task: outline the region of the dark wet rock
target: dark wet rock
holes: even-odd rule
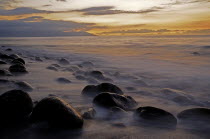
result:
[[[62,58],[58,61],[60,64],[67,65],[69,64],[69,61],[64,58]]]
[[[9,67],[9,71],[13,73],[27,73],[27,72],[26,68],[22,65],[18,64],[14,64],[16,65],[13,65]]]
[[[80,80],[86,80],[86,78],[85,77],[81,75],[78,75],[74,77],[77,79]]]
[[[200,55],[200,53],[198,52],[194,52],[191,54],[196,55]]]
[[[10,81],[6,79],[0,79],[0,84],[5,84],[10,83]]]
[[[11,73],[7,70],[0,70],[0,76],[11,76]]]
[[[19,81],[21,82],[15,82],[16,85],[21,89],[27,91],[32,91],[33,89],[33,87],[28,83],[24,81]]]
[[[21,58],[20,57],[20,56],[16,54],[11,54],[10,56],[14,58],[15,59]]]
[[[40,62],[44,62],[43,61],[40,57],[35,57],[35,60]]]
[[[122,108],[116,107],[112,107],[109,111],[109,118],[112,119],[119,119],[125,117],[128,113],[124,110]]]
[[[47,69],[55,71],[59,71],[58,70],[56,67],[52,66],[48,66]]]
[[[136,107],[137,105],[137,103],[132,97],[128,96],[122,95],[111,93],[102,93],[98,95],[93,99],[93,103],[95,107],[100,107],[104,108],[109,109],[113,107],[118,107],[124,110],[130,110]]]
[[[5,54],[0,54],[0,58],[3,59],[9,60],[13,60],[14,58]]]
[[[4,51],[12,51],[12,49],[10,48],[8,48]]]
[[[85,119],[94,119],[96,115],[96,111],[92,108],[91,107],[88,111],[84,112],[85,113],[81,116]]]
[[[103,73],[100,71],[92,71],[88,73],[90,74],[88,75],[90,75],[97,78],[102,78],[103,77]]]
[[[120,88],[113,84],[109,83],[102,83],[96,86],[94,85],[89,85],[85,87],[82,91],[82,95],[88,96],[92,96],[93,97],[103,92],[109,92],[119,94],[123,94],[122,90]]]
[[[92,78],[88,78],[87,81],[88,83],[93,84],[98,84],[98,81],[96,79]]]
[[[6,92],[0,96],[0,109],[1,113],[0,116],[0,120],[1,122],[12,123],[15,121],[22,120],[28,117],[32,111],[33,109],[33,104],[32,100],[29,95],[25,92],[21,90],[12,90],[7,92]]]
[[[137,109],[136,110],[134,114],[136,120],[141,122],[142,123],[146,123],[151,124],[155,126],[176,126],[177,122],[177,119],[170,113],[164,110],[157,108],[149,106],[145,106],[147,107],[140,107]]]
[[[48,123],[50,127],[63,128],[81,128],[83,125],[83,119],[81,115],[69,104],[63,100],[57,97],[48,97],[43,99],[35,106],[35,107],[32,113],[31,118],[32,122],[37,123],[42,122],[46,122]]]
[[[97,88],[100,92],[108,92],[120,94],[123,94],[123,92],[120,88],[113,84],[109,83],[102,83],[98,85]]]
[[[6,62],[0,60],[0,65],[7,64]]]
[[[61,67],[60,65],[56,64],[52,64],[50,65],[58,68]]]
[[[87,61],[85,62],[83,62],[78,66],[83,67],[91,67],[95,65],[91,62]]]
[[[203,48],[208,49],[210,49],[210,45],[208,46],[203,46]]]
[[[61,78],[57,78],[57,81],[60,83],[71,83],[71,81],[63,77],[59,77]]]
[[[15,59],[10,63],[15,64],[20,64],[20,63],[24,65],[25,65],[25,61],[21,58],[16,58],[18,59]]]
[[[188,109],[181,112],[180,112],[177,116],[180,121],[180,125],[181,125],[187,128],[199,130],[205,131],[209,131],[210,129],[210,109],[208,108],[191,108],[193,109]]]

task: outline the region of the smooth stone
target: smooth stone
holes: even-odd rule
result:
[[[86,62],[82,62],[80,65],[81,67],[86,66],[91,67],[89,66],[93,66],[95,65],[91,62],[87,61]]]
[[[81,75],[78,75],[74,77],[77,79],[80,80],[86,80],[86,78],[85,77]]]
[[[14,121],[16,121],[24,119],[28,117],[32,111],[33,109],[33,103],[31,97],[25,92],[21,90],[12,90],[7,92],[6,92],[0,96],[0,113],[1,111],[0,117],[0,121],[2,122],[11,123]]]
[[[82,95],[87,96],[94,97],[99,94],[103,92],[107,92],[119,94],[123,94],[122,90],[120,88],[113,84],[109,83],[102,83],[96,86],[94,85],[89,85],[85,87],[82,91]]]
[[[71,81],[65,78],[61,77],[56,79],[58,80],[57,81],[61,83],[71,83]]]
[[[97,78],[102,78],[103,77],[103,73],[99,71],[92,71],[88,73],[90,75]]]
[[[96,115],[96,111],[92,108],[91,107],[88,111],[84,112],[85,113],[81,116],[85,119],[94,119]]]
[[[205,119],[209,119],[210,121],[210,109],[206,108],[191,108],[193,109],[188,109],[181,112],[176,116],[180,119],[184,119],[186,120],[188,119],[193,120],[197,120],[201,119],[199,120]]]
[[[35,57],[35,60],[40,62],[44,62],[43,61],[40,57]]]
[[[24,90],[27,91],[32,91],[33,89],[33,87],[28,83],[24,81],[20,81],[22,82],[15,82],[15,83],[19,88]]]
[[[69,64],[69,61],[64,58],[62,58],[58,61],[60,64],[67,65]]]
[[[50,65],[58,68],[61,66],[57,64],[52,64]]]
[[[43,99],[39,102],[38,102],[33,111],[31,117],[32,122],[37,123],[43,122],[47,122],[50,127],[61,128],[81,128],[83,125],[83,119],[81,115],[69,104],[63,100],[57,97],[48,97]]]
[[[2,61],[0,61],[0,65],[7,64],[6,62]]]
[[[177,119],[170,113],[164,110],[157,108],[149,106],[145,106],[147,107],[140,107],[137,109],[136,110],[134,114],[135,118],[136,119],[142,123],[145,123],[150,124],[154,126],[176,126],[177,122]]]
[[[10,72],[7,70],[0,70],[0,76],[11,76]]]
[[[130,96],[122,95],[111,93],[102,93],[98,95],[93,99],[93,103],[95,107],[99,107],[107,109],[109,109],[113,107],[118,107],[124,110],[131,110],[137,106],[137,102],[131,97]]]
[[[13,60],[14,58],[5,54],[0,54],[0,58],[2,59]]]
[[[194,52],[191,54],[196,55],[200,55],[200,53],[198,52]]]
[[[0,84],[5,84],[10,83],[10,81],[6,79],[0,79]]]
[[[45,69],[54,70],[52,71],[57,71],[59,70],[55,67],[53,66],[49,66]]]
[[[9,71],[13,73],[13,72],[16,73],[14,72],[21,73],[27,73],[27,72],[26,68],[22,65],[18,64],[14,64],[16,65],[13,65],[9,67]]]
[[[109,111],[109,118],[112,119],[119,119],[125,117],[128,113],[124,110],[122,108],[116,107],[112,107]]]
[[[21,58],[16,58],[18,59],[14,59],[11,63],[13,64],[22,63],[24,65],[25,65],[25,61]]]
[[[12,51],[12,49],[10,48],[8,48],[4,51]]]
[[[20,56],[16,54],[11,54],[10,56],[14,58],[15,59],[20,58]]]

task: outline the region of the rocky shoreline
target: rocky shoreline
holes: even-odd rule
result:
[[[167,111],[153,106],[139,106],[135,98],[129,96],[119,87],[113,83],[113,80],[105,76],[103,72],[94,70],[92,71],[84,71],[80,70],[76,67],[73,66],[70,68],[63,69],[74,72],[71,74],[78,80],[85,80],[90,84],[83,88],[81,95],[84,99],[91,99],[90,103],[91,107],[86,111],[81,113],[81,112],[63,99],[53,95],[43,98],[39,101],[33,101],[29,92],[33,90],[33,86],[24,81],[15,81],[4,79],[0,79],[0,84],[13,84],[19,89],[13,89],[9,91],[5,92],[0,95],[0,129],[4,131],[19,127],[23,130],[35,125],[36,125],[36,128],[44,128],[48,129],[69,130],[82,129],[87,120],[101,120],[106,121],[124,118],[129,116],[129,118],[134,126],[144,126],[148,127],[170,129],[175,130],[177,125],[190,126],[188,127],[196,126],[196,127],[202,124],[210,125],[210,108],[197,108],[187,109],[174,115]],[[0,53],[0,77],[23,76],[32,71],[28,71],[26,63],[28,64],[21,55],[17,54],[10,48],[3,46],[2,45]],[[53,64],[47,67],[48,70],[58,71],[61,65],[70,65],[70,62],[64,58],[60,58],[57,64]],[[55,80],[62,84],[71,84],[70,80],[64,77],[61,77]],[[79,66],[88,68],[95,64],[91,62],[83,62]],[[122,128],[126,128],[126,125],[122,123],[116,123],[112,125]],[[200,131],[208,131],[210,127],[204,126],[204,128],[200,127]],[[44,61],[40,58],[36,56],[35,61],[40,62]],[[104,82],[98,84],[97,80]],[[90,83],[96,84],[94,86]]]

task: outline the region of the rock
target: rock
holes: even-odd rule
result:
[[[24,90],[27,91],[32,91],[33,89],[33,88],[29,83],[22,81],[20,82],[15,82],[15,83],[19,88]]]
[[[3,120],[2,122],[11,123],[15,121],[21,120],[26,118],[29,116],[33,109],[33,104],[32,100],[29,95],[25,92],[21,90],[13,90],[6,92],[0,96],[0,110],[1,112],[0,117],[0,121]]]
[[[58,70],[56,67],[52,66],[48,66],[47,69],[55,71],[59,71]]]
[[[18,59],[15,59],[10,63],[15,64],[21,64],[25,65],[25,61],[21,58],[16,58]]]
[[[112,126],[120,128],[126,128],[126,125],[123,123],[113,123]]]
[[[210,122],[210,118],[209,120],[210,114],[210,109],[206,108],[191,108],[193,109],[188,109],[181,112],[177,115],[178,118],[184,120],[190,120],[195,121],[193,120],[197,121],[202,120]]]
[[[10,83],[10,81],[6,79],[0,79],[0,84],[5,84]]]
[[[136,110],[134,114],[135,118],[139,121],[143,123],[151,124],[155,126],[176,126],[177,122],[177,119],[170,113],[164,110],[157,108],[149,106],[145,106],[147,107],[140,107],[137,109]]]
[[[91,108],[86,112],[83,112],[85,113],[81,116],[85,119],[94,119],[96,114],[96,111],[92,108]]]
[[[99,71],[92,71],[88,74],[90,75],[97,78],[103,78],[103,73]]]
[[[8,48],[4,51],[12,51],[12,49],[10,48]]]
[[[10,72],[6,70],[0,70],[0,76],[11,76]]]
[[[58,61],[60,64],[67,65],[69,64],[69,61],[64,58],[62,58]]]
[[[71,83],[71,81],[65,78],[61,77],[56,80],[60,83]]]
[[[134,108],[136,105],[137,107],[137,103],[132,97],[128,96],[122,95],[111,93],[102,93],[98,95],[93,99],[93,103],[95,107],[101,107],[107,109],[109,109],[113,107],[118,107],[124,110],[130,110]]]
[[[76,75],[75,78],[79,80],[86,80],[86,78],[84,76],[80,75]]]
[[[16,54],[11,54],[10,57],[14,57],[12,58],[16,59],[20,58],[20,56]]]
[[[6,46],[2,46],[0,47],[4,47]]]
[[[58,68],[61,67],[60,65],[56,64],[52,64],[50,65]]]
[[[5,54],[0,54],[0,58],[3,59],[9,60],[13,60],[14,58]]]
[[[7,64],[6,62],[2,61],[0,61],[0,65]]]
[[[90,67],[95,65],[91,62],[87,61],[85,62],[83,62],[78,66],[83,67]]]
[[[14,64],[16,65],[13,65],[9,67],[9,71],[13,73],[13,72],[16,73],[27,73],[27,72],[26,68],[22,65],[18,64]]]
[[[35,60],[40,62],[44,62],[43,61],[40,57],[35,57]]]
[[[194,52],[191,54],[196,55],[200,55],[200,53],[198,52]]]
[[[83,125],[83,119],[79,113],[69,104],[63,100],[57,97],[48,97],[43,99],[35,106],[35,107],[32,113],[31,118],[32,122],[37,123],[42,122],[46,122],[48,123],[50,127],[63,128],[81,128]]]
[[[128,113],[124,110],[118,107],[112,107],[109,112],[109,118],[112,119],[119,119],[125,117]]]
[[[89,85],[85,87],[82,91],[82,95],[94,97],[99,94],[103,92],[107,92],[119,94],[123,94],[122,90],[118,87],[117,86],[110,83],[102,83],[96,86],[94,85]]]

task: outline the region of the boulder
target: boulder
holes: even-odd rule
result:
[[[7,70],[0,70],[0,76],[11,76],[10,72]]]
[[[8,48],[4,51],[12,51],[12,49],[10,48]]]
[[[83,119],[81,115],[69,104],[63,100],[57,97],[51,96],[53,97],[48,97],[43,99],[39,102],[38,102],[33,111],[31,117],[31,119],[33,123],[46,122],[48,123],[50,127],[61,128],[81,128],[83,125]]]
[[[57,80],[59,83],[63,83],[68,84],[66,83],[71,83],[71,81],[63,77],[59,77],[61,78],[57,78]]]
[[[21,58],[16,58],[18,59],[15,59],[10,63],[15,64],[21,64],[25,65],[25,61]]]
[[[14,58],[15,59],[21,58],[20,57],[20,56],[16,54],[11,54],[10,56]]]
[[[149,106],[145,106],[147,107],[140,107],[137,109],[136,110],[134,114],[135,118],[136,119],[142,123],[146,123],[154,126],[176,126],[177,122],[177,119],[170,113],[164,110],[157,108]]]
[[[19,64],[14,64],[16,65],[13,65],[9,67],[9,71],[13,73],[27,73],[27,71],[25,67],[23,65]]]
[[[0,57],[2,59],[11,60],[15,59],[14,58],[5,54],[2,54],[1,52]]]
[[[6,62],[0,60],[0,65],[7,64]]]
[[[94,119],[96,115],[96,111],[92,108],[91,107],[88,111],[84,112],[85,113],[81,116],[85,119]]]
[[[62,58],[58,61],[60,64],[67,65],[69,64],[69,61],[64,58]]]
[[[33,104],[32,100],[29,95],[25,92],[21,90],[12,90],[7,92],[6,92],[0,96],[0,112],[1,112],[0,116],[0,120],[1,122],[10,123],[17,121],[22,120],[28,117],[32,111],[33,109]]]
[[[103,92],[108,92],[112,93],[121,94],[122,96],[123,92],[120,88],[113,84],[109,83],[102,83],[96,86],[94,85],[89,85],[85,87],[82,91],[82,95],[87,96],[94,97],[99,94]]]
[[[130,110],[136,107],[137,105],[137,103],[132,97],[124,95],[121,95],[113,93],[102,93],[98,95],[93,99],[94,108],[95,107],[99,107],[107,109],[109,109],[113,107],[118,107],[124,110]]]
[[[21,82],[15,82],[16,85],[21,89],[27,91],[32,91],[33,89],[33,87],[28,83],[24,81],[19,81]]]
[[[111,109],[110,107],[109,114],[108,115],[110,119],[119,119],[125,117],[128,113],[124,110],[118,107],[112,107]]]

